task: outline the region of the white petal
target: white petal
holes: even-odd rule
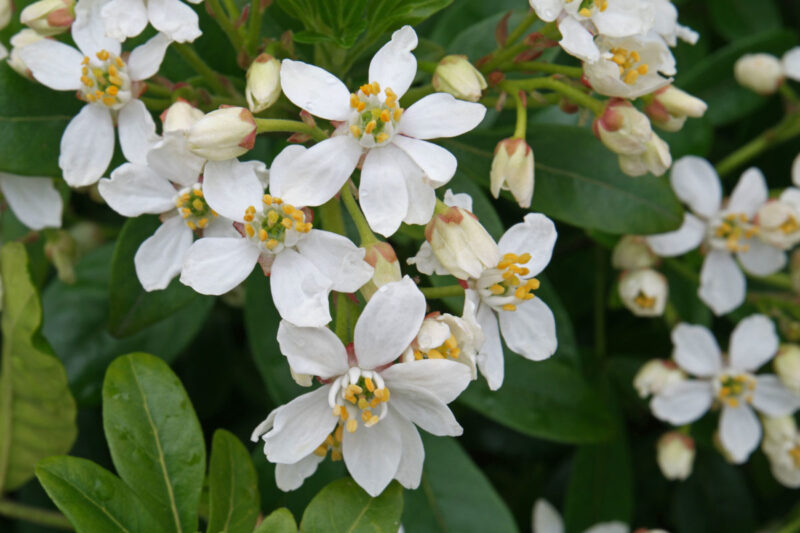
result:
[[[427,241],[423,241],[417,254],[414,256],[407,259],[407,264],[415,266],[419,272],[429,275],[433,274],[442,275],[449,275],[448,271],[438,260],[435,255],[431,246]]]
[[[800,47],[794,47],[785,53],[782,58],[782,63],[785,76],[796,81],[800,81]]]
[[[675,162],[672,168],[670,176],[671,185],[678,198],[688,205],[694,212],[708,219],[719,211],[722,198],[722,190],[720,180],[714,167],[705,159],[695,156],[685,156]]]
[[[348,120],[352,112],[350,105],[350,93],[347,88],[338,78],[321,68],[298,61],[284,59],[281,66],[280,79],[282,89],[287,98],[293,103],[313,115],[324,119],[341,121]]]
[[[729,350],[731,366],[737,369],[755,371],[769,360],[777,353],[779,341],[773,322],[764,315],[754,314],[740,321],[736,326],[731,334]]]
[[[207,226],[203,229],[202,234],[203,237],[215,237],[236,238],[240,238],[241,234],[235,229],[233,220],[219,216],[217,217],[212,217]]]
[[[528,0],[531,6],[542,21],[547,22],[553,22],[563,10],[564,6],[564,0]],[[537,531],[535,527],[533,531]]]
[[[398,412],[422,429],[434,435],[441,436],[457,436],[462,434],[463,430],[448,407],[431,392],[418,387],[408,386],[402,389],[391,389],[391,404]],[[466,365],[458,365],[463,367],[468,371]]]
[[[761,439],[761,426],[753,410],[747,404],[736,407],[723,406],[720,419],[719,432],[720,441],[735,463],[740,464],[744,463],[756,448]]]
[[[170,39],[177,42],[191,42],[201,35],[197,13],[179,0],[148,0],[148,16],[154,28],[166,35]]]
[[[409,201],[407,212],[402,222],[409,224],[418,224],[423,225],[428,223],[432,217],[434,213],[436,202],[436,197],[435,192],[429,181],[425,179],[421,169],[415,169],[416,172],[405,174],[404,179]]]
[[[471,212],[473,211],[472,204],[472,199],[470,195],[466,193],[452,193],[452,189],[446,189],[443,200],[446,205],[453,207],[459,207]]]
[[[143,165],[147,164],[147,154],[151,147],[159,140],[155,132],[155,124],[144,103],[139,100],[132,100],[120,110],[118,117],[119,142],[125,157],[131,162]]]
[[[105,25],[106,35],[121,42],[130,37],[134,37],[140,34],[148,24],[147,11],[144,0],[112,0],[104,5],[101,10],[101,15]]]
[[[0,172],[0,190],[15,216],[27,227],[34,230],[40,230],[46,227],[60,227],[63,207],[62,198],[55,188],[52,178],[16,176]]]
[[[397,135],[392,139],[392,143],[408,155],[422,170],[427,178],[437,187],[446,184],[453,176],[457,167],[457,162],[455,156],[444,148],[433,143],[402,135]]]
[[[247,208],[252,205],[259,211],[262,204],[263,192],[263,187],[256,174],[251,167],[234,159],[220,161],[210,161],[206,163],[203,184],[203,190],[205,198],[211,208],[222,216],[242,223]]]
[[[260,254],[259,250],[246,239],[240,238],[203,238],[198,240],[192,245],[187,253],[181,274],[180,281],[202,294],[221,295],[231,290],[245,280],[252,270],[256,263]]]
[[[559,44],[565,51],[571,55],[589,63],[596,63],[600,58],[600,52],[596,45],[590,32],[574,18],[567,16],[562,19],[558,24],[558,28],[562,36],[562,38]]]
[[[137,47],[132,51],[128,60],[128,70],[132,80],[145,80],[157,73],[165,56],[166,50],[171,41],[164,33],[159,33],[143,44]]]
[[[193,234],[181,217],[176,216],[167,220],[157,229],[155,233],[141,244],[134,258],[134,263],[139,280],[145,290],[150,291],[163,289],[167,287],[172,279],[180,273],[183,265],[186,254],[192,244]]]
[[[393,413],[392,420],[395,424],[401,439],[402,456],[395,477],[400,484],[409,489],[416,489],[420,484],[424,461],[425,454],[423,444],[418,431],[414,425],[403,417]]]
[[[692,422],[700,418],[710,408],[713,398],[711,385],[708,381],[696,380],[689,380],[676,383],[669,386],[653,397],[650,404],[651,409],[655,417],[677,426]]]
[[[291,170],[291,164],[307,151],[307,148],[301,145],[294,144],[290,144],[283,149],[273,160],[270,170],[269,183],[269,188],[271,195],[283,198],[285,193],[295,186],[295,178]]]
[[[792,168],[791,173],[792,177],[792,181],[795,186],[800,187],[800,153],[795,158],[792,164]]]
[[[297,245],[297,250],[315,266],[321,273],[332,281],[332,289],[340,292],[353,293],[370,280],[374,272],[373,268],[363,260],[365,254],[365,250],[356,246],[347,237],[326,231],[312,229]]]
[[[320,272],[313,263],[294,250],[287,248],[277,255],[271,269],[270,278],[270,284],[273,301],[282,318],[289,321],[298,326],[311,327],[318,327],[323,326],[331,321],[328,298],[331,289],[332,281]]]
[[[424,318],[426,306],[425,298],[410,278],[406,276],[400,281],[388,283],[379,288],[366,305],[354,328],[354,347],[359,366],[366,369],[372,369],[386,364],[394,360],[406,349],[417,334]]]
[[[372,149],[364,160],[359,188],[359,202],[366,218],[371,228],[378,233],[387,237],[392,235],[398,229],[408,210],[408,196],[404,176],[404,167],[414,164],[403,152],[393,146],[389,145],[384,147]]]
[[[295,490],[303,484],[304,480],[314,474],[319,464],[326,458],[312,453],[295,463],[291,464],[276,463],[275,468],[275,481],[277,486],[283,491],[290,491]]]
[[[110,111],[102,106],[87,103],[81,110],[68,124],[61,139],[59,161],[59,165],[62,170],[65,181],[72,187],[80,187],[95,183],[105,172],[113,156],[115,137]]]
[[[661,234],[647,236],[646,240],[653,252],[662,257],[671,257],[681,255],[698,247],[704,238],[706,231],[706,224],[700,219],[689,212],[685,212],[683,221],[681,227],[674,231]]]
[[[417,35],[411,26],[406,25],[393,33],[390,41],[385,44],[372,58],[369,68],[369,82],[377,81],[382,89],[391,88],[400,99],[409,88],[416,74],[417,66],[416,57],[410,52],[415,49],[418,43]]]
[[[586,530],[584,533],[629,533],[630,529],[627,525],[621,522],[606,522],[597,524]],[[659,531],[657,530],[649,530],[652,531]]]
[[[336,426],[338,418],[333,416],[327,400],[330,385],[325,385],[315,390],[299,396],[278,410],[275,417],[272,430],[263,437],[267,459],[271,462],[292,464],[301,460],[314,451],[325,439]]]
[[[533,533],[564,533],[564,528],[563,520],[557,510],[548,502],[542,499],[538,499],[535,503],[533,511],[533,516],[532,523]]]
[[[757,382],[752,402],[755,409],[764,414],[771,417],[776,417],[790,415],[800,407],[800,396],[792,392],[784,386],[777,376],[773,375],[759,375],[755,378]]]
[[[393,395],[395,390],[423,389],[433,394],[442,402],[447,404],[453,401],[468,385],[471,379],[470,369],[465,365],[454,361],[442,359],[424,359],[422,360],[395,364],[380,373]]]
[[[703,377],[710,377],[716,374],[722,367],[721,351],[716,340],[708,329],[704,326],[681,323],[672,329],[671,338],[674,346],[672,355],[676,363],[683,369],[696,376]]]
[[[44,39],[17,49],[21,59],[25,64],[36,80],[54,90],[77,90],[81,85],[81,64],[83,57],[79,51],[72,47],[51,39]]]
[[[147,154],[147,164],[157,173],[175,183],[185,186],[196,184],[203,169],[205,159],[189,151],[186,142],[186,138],[182,131],[165,133],[161,140],[155,143]]]
[[[102,14],[102,10],[105,4],[105,0],[82,0],[75,5],[75,19],[71,28],[71,36],[82,53],[93,58],[98,51],[105,50],[114,55],[119,55],[121,50],[120,42],[106,35],[105,24]]]
[[[111,179],[105,178],[99,181],[98,188],[101,195],[108,205],[117,212],[128,217],[134,217],[144,214],[161,214],[175,208],[174,201],[177,192],[171,183],[154,172],[146,166],[129,163],[125,163],[111,173]]]
[[[397,415],[391,412],[378,423],[368,428],[362,425],[353,433],[345,431],[343,435],[342,451],[345,463],[349,472],[355,481],[369,494],[374,498],[380,494],[394,477],[398,470],[402,454],[402,440],[401,435],[393,420]]]
[[[551,310],[539,297],[533,299],[518,305],[516,311],[500,311],[498,315],[502,335],[509,349],[530,360],[539,361],[549,358],[556,352],[557,344],[555,320]]]
[[[488,305],[482,304],[478,306],[476,318],[484,335],[485,339],[477,357],[477,363],[482,375],[486,378],[488,385],[491,390],[496,390],[502,385],[504,378],[504,364],[503,349],[501,341],[497,317]]]
[[[519,255],[526,253],[531,254],[531,260],[524,265],[531,272],[526,276],[534,276],[542,272],[550,261],[557,236],[557,232],[554,223],[544,215],[536,213],[529,213],[524,216],[524,221],[516,224],[507,230],[497,243],[501,254],[512,253]]]
[[[293,371],[297,373],[318,376],[325,379],[344,374],[348,369],[347,354],[342,343],[334,333],[328,327],[298,327],[282,319],[278,329],[277,338],[282,353],[286,356]]]
[[[766,182],[762,172],[758,169],[753,167],[746,170],[742,175],[732,193],[725,211],[731,213],[743,213],[750,219],[756,214],[758,210],[768,199],[768,190]]]
[[[435,93],[424,97],[413,104],[404,112],[398,125],[398,132],[419,139],[428,139],[458,136],[475,128],[484,118],[487,109],[481,104],[458,100],[448,93]]]
[[[787,262],[786,252],[761,240],[759,237],[746,239],[743,244],[747,245],[747,250],[743,252],[738,252],[737,256],[744,270],[756,276],[767,276],[775,273],[783,269]]]
[[[714,250],[707,255],[702,266],[698,293],[701,300],[709,306],[716,315],[721,315],[729,312],[737,308],[744,302],[746,290],[746,281],[744,275],[730,253]]]

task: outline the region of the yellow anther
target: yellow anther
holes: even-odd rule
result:
[[[623,66],[626,62],[627,58],[623,54],[619,53],[617,53],[610,59],[619,66]]]
[[[539,280],[535,278],[531,278],[526,282],[526,286],[530,289],[535,290],[539,289],[540,285],[540,284]]]
[[[94,85],[94,81],[90,78],[89,77],[85,75],[81,77],[81,81],[85,86],[89,87],[93,87]]]
[[[359,105],[360,100],[356,94],[351,94],[350,97],[350,106],[354,108],[355,108]]]
[[[517,257],[517,263],[521,264],[525,264],[529,262],[532,258],[530,253],[524,253]]]
[[[733,398],[727,398],[727,402],[730,407],[738,407],[739,405],[739,400],[736,398],[731,397]]]
[[[515,311],[516,309],[516,305],[514,304],[504,304],[501,308],[505,311]]]
[[[375,408],[381,403],[381,400],[379,398],[375,397],[370,401],[370,407],[374,409]]]
[[[369,405],[369,404],[365,397],[363,395],[358,398],[358,404],[357,404],[360,409],[366,409]]]
[[[382,122],[386,123],[390,122],[392,114],[391,113],[388,109],[384,109],[384,110],[380,112],[380,118]]]
[[[458,358],[460,354],[460,348],[456,347],[455,347],[450,350],[450,354],[449,355],[453,358]]]
[[[630,56],[631,60],[635,63],[639,62],[641,59],[640,54],[635,50],[634,50],[630,52]]]
[[[364,130],[366,134],[371,134],[373,130],[377,127],[377,123],[375,120],[371,120],[371,121],[367,123]]]
[[[343,434],[343,429],[341,425],[339,425],[333,434],[335,441],[340,442],[342,442]]]
[[[280,216],[276,211],[272,210],[270,210],[267,215],[267,223],[269,228],[272,228],[277,223],[280,218]]]
[[[86,97],[89,102],[96,102],[97,99],[95,95],[93,94],[87,94]]]
[[[89,74],[89,69],[87,66],[83,66],[81,69],[82,75],[84,75],[84,76]]]
[[[636,70],[637,70],[638,74],[643,75],[647,74],[649,70],[649,66],[647,64],[643,64],[638,66]]]
[[[578,11],[578,12],[581,16],[586,17],[591,17],[591,10],[587,8],[583,8]]]
[[[289,214],[295,212],[296,208],[293,206],[289,204],[285,204],[283,207],[283,209],[284,213]]]
[[[348,420],[349,416],[349,412],[346,407],[342,406],[341,407],[341,411],[340,415],[343,422],[344,421]]]
[[[117,67],[122,68],[124,65],[124,63],[120,57],[116,57],[115,60],[116,65]]]
[[[112,84],[120,86],[123,85],[123,81],[119,76],[115,76],[109,75],[109,80]]]
[[[113,65],[110,65],[108,69],[108,74],[111,76],[118,76],[118,72],[117,68]]]
[[[302,211],[297,210],[291,213],[292,220],[293,219],[297,222],[303,222],[305,217]]]
[[[403,109],[399,108],[397,108],[393,113],[393,118],[395,121],[399,121],[403,113]]]
[[[415,360],[419,360],[423,359],[423,355],[420,350],[415,350],[414,352],[414,356]]]
[[[351,393],[349,392],[345,392],[343,396],[345,400],[349,401],[350,403],[355,404],[357,400],[355,396]]]
[[[457,348],[457,341],[454,335],[451,335],[444,343],[446,347],[452,350]]]
[[[81,65],[88,65],[90,61],[90,59],[88,56],[84,56],[84,57],[81,63],[83,64]]]
[[[354,125],[350,125],[349,129],[351,133],[354,137],[359,138],[362,134],[361,130],[358,126]]]
[[[361,416],[363,422],[368,422],[372,416],[372,415],[371,411],[367,410],[363,410]]]
[[[330,433],[326,438],[324,442],[327,446],[334,446],[335,444],[333,436]]]
[[[522,287],[518,287],[515,291],[515,298],[520,299],[525,299],[528,294],[528,288],[524,286],[520,286]]]
[[[627,84],[631,85],[635,83],[639,75],[639,73],[635,70],[630,70],[624,76],[624,82]]]
[[[187,208],[183,208],[182,207],[181,212],[183,218],[188,218],[190,215],[191,217],[191,210]]]
[[[259,230],[258,235],[260,241],[266,241],[268,237],[268,234],[266,230],[262,228],[262,229]]]
[[[109,52],[106,50],[102,50],[98,52],[97,51],[96,55],[99,60],[104,61],[108,60],[110,56]]]
[[[357,430],[358,424],[357,420],[353,419],[349,419],[346,424],[346,428],[349,433],[353,433]]]
[[[252,237],[255,235],[255,231],[251,224],[245,224],[245,230],[248,236],[248,237]]]
[[[442,359],[445,357],[439,351],[435,349],[432,349],[428,351],[428,358],[431,359]]]
[[[335,450],[331,450],[331,460],[335,462],[337,461],[341,461],[343,456],[342,457],[342,452],[339,450],[333,449]]]
[[[371,415],[373,416],[365,423],[366,427],[370,427],[374,425],[379,421],[379,417],[375,415]]]
[[[321,457],[325,457],[327,453],[327,447],[323,445],[320,445],[319,447],[315,449],[313,453],[318,456]]]
[[[495,295],[500,295],[505,293],[506,289],[502,285],[498,284],[495,284],[491,286],[490,285],[489,290]]]
[[[380,93],[380,86],[378,82],[377,81],[373,81],[370,85],[371,85],[372,93],[377,95],[378,94]]]
[[[194,207],[194,209],[198,211],[202,211],[205,207],[203,202],[200,198],[195,198],[192,203],[192,207]]]
[[[116,103],[116,99],[114,97],[110,96],[104,96],[102,99],[103,103],[107,106],[111,106],[115,104]]]
[[[337,404],[332,409],[332,414],[337,417],[340,416],[340,415],[342,411],[342,406],[341,406]]]
[[[370,84],[365,84],[360,87],[360,91],[364,94],[368,96],[372,93],[372,88]]]
[[[271,205],[273,203],[273,199],[271,195],[267,194],[265,194],[262,199],[263,203],[267,205]]]
[[[287,229],[291,229],[292,225],[292,220],[288,218],[283,218],[280,223],[281,223],[282,226]]]
[[[363,388],[355,384],[351,384],[347,386],[347,391],[353,394],[362,394],[363,392]]]
[[[366,103],[362,101],[360,101],[357,107],[357,111],[360,113],[361,112],[363,112],[366,107]]]
[[[111,86],[107,87],[105,92],[110,96],[115,96],[118,94],[119,88],[115,86]]]
[[[380,400],[384,399],[383,398],[384,393],[384,389],[376,389],[373,394],[375,395],[373,396],[377,398]]]
[[[192,230],[196,230],[197,229],[196,224],[192,221],[187,221],[186,223],[188,227]]]
[[[389,135],[387,133],[383,132],[376,136],[376,142],[380,144],[385,142],[389,139]]]
[[[203,229],[207,227],[209,222],[210,221],[206,218],[203,218],[199,220],[198,219],[197,224],[198,228]]]
[[[97,99],[101,99],[104,95],[103,91],[97,90],[95,90],[94,94]]]
[[[640,291],[634,299],[634,303],[638,306],[645,309],[652,309],[655,305],[656,299],[647,295],[641,291]]]
[[[266,241],[265,245],[267,249],[272,250],[276,248],[279,244],[278,240],[272,239],[268,239],[270,240]]]
[[[383,402],[388,402],[390,397],[390,392],[388,388],[387,388],[386,388],[380,390],[383,390],[383,397],[381,398]]]

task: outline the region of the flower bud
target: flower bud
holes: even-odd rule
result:
[[[490,173],[490,187],[492,195],[497,198],[501,190],[509,190],[520,206],[524,208],[530,207],[534,188],[534,160],[532,148],[522,139],[509,138],[499,142],[496,147]]]
[[[769,200],[759,208],[756,219],[759,231],[759,238],[771,245],[784,250],[789,250],[800,242],[800,214],[792,204],[781,200]]]
[[[192,126],[188,135],[188,146],[196,154],[209,160],[225,160],[237,157],[253,148],[257,129],[253,115],[249,110],[239,107],[224,107],[207,114]]]
[[[471,212],[459,207],[448,207],[435,214],[426,227],[425,233],[426,237],[436,258],[446,270],[459,279],[478,278],[484,270],[495,266],[499,260],[499,250],[494,240]]]
[[[734,66],[734,75],[738,83],[742,86],[762,95],[769,95],[775,93],[783,80],[783,69],[779,59],[771,54],[763,53],[747,54],[739,58]]]
[[[374,268],[373,276],[360,290],[365,299],[369,300],[380,287],[388,283],[402,280],[402,274],[399,262],[394,250],[390,244],[386,242],[378,242],[365,246],[366,252],[363,260]]]
[[[658,102],[669,114],[678,117],[686,116],[694,118],[698,118],[702,117],[707,109],[707,104],[702,100],[686,92],[671,85],[658,90],[654,94],[654,101]]]
[[[800,394],[800,346],[793,344],[782,344],[779,349],[773,361],[773,367],[777,375],[783,384],[789,389]]]
[[[18,73],[22,76],[30,79],[34,79],[29,69],[20,56],[19,49],[32,43],[37,42],[45,38],[32,29],[24,29],[11,37],[10,42],[12,48],[8,60],[8,64]]]
[[[271,55],[262,53],[252,62],[246,73],[246,97],[249,109],[255,114],[273,105],[277,100],[281,93],[280,78],[280,70],[281,66],[280,62]]]
[[[59,34],[69,29],[75,19],[75,0],[40,0],[31,4],[24,8],[20,15],[20,19],[21,23],[31,28],[44,36],[50,36]]]
[[[652,267],[658,262],[659,258],[652,250],[647,243],[646,239],[641,236],[625,235],[618,241],[613,250],[611,261],[614,268],[620,270],[626,270]]]
[[[762,416],[762,424],[764,431],[764,441],[783,441],[795,438],[797,431],[796,423],[792,415],[774,417]]]
[[[692,472],[695,455],[695,444],[692,438],[677,431],[671,431],[663,435],[659,440],[657,444],[657,462],[664,477],[670,480],[684,480],[688,478]]]
[[[0,0],[0,29],[4,28],[9,24],[13,10],[12,0]]]
[[[664,311],[668,294],[668,285],[665,276],[654,270],[647,268],[627,271],[622,274],[619,283],[619,294],[623,303],[634,315],[647,317],[660,316]]]
[[[641,176],[649,172],[655,176],[659,176],[663,175],[672,163],[669,145],[656,134],[652,134],[651,138],[645,144],[645,151],[637,155],[619,155],[618,160],[622,172],[629,176],[636,177]]]
[[[684,372],[679,369],[675,363],[669,360],[653,359],[644,364],[634,378],[633,384],[641,398],[645,398],[651,395],[660,393],[663,389],[669,385],[683,381],[685,378]]]
[[[629,102],[613,98],[606,107],[602,115],[593,122],[593,131],[605,146],[615,153],[625,155],[639,155],[647,149],[647,144],[653,135],[650,122],[647,116],[640,112]]]
[[[469,61],[465,55],[447,55],[439,62],[435,70],[432,81],[434,89],[438,92],[446,92],[460,99],[476,102],[481,98],[482,91],[488,87],[485,78]]]
[[[48,233],[44,247],[45,254],[55,267],[59,279],[67,284],[71,284],[75,282],[75,265],[77,261],[77,249],[76,242],[68,232],[64,230],[59,229]]]
[[[162,112],[161,117],[164,132],[179,131],[187,131],[204,116],[203,112],[182,99],[179,99]]]

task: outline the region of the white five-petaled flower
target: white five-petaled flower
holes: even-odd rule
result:
[[[250,165],[233,160],[206,162],[203,189],[208,206],[221,216],[240,224],[240,235],[233,237],[215,237],[198,239],[187,253],[180,280],[202,294],[223,294],[243,282],[258,262],[270,276],[271,294],[276,307],[283,318],[299,326],[317,327],[327,324],[331,319],[327,298],[331,290],[349,293],[355,292],[372,277],[373,268],[364,261],[365,250],[355,246],[347,237],[313,228],[304,210],[285,202],[281,198],[264,193],[264,186]],[[282,152],[272,164],[280,166],[290,153]]]
[[[177,42],[191,42],[201,35],[198,16],[195,11],[180,0],[111,0],[103,5],[100,15],[104,24],[106,35],[121,42],[128,38],[137,36],[144,30],[148,22],[157,30]],[[203,0],[186,0],[194,4],[199,4]]]
[[[40,230],[46,227],[60,227],[63,207],[62,198],[54,186],[51,178],[21,176],[0,172],[0,192],[14,214],[24,225],[33,230]]]
[[[399,107],[399,100],[412,84],[416,71],[416,60],[411,51],[417,46],[417,37],[411,26],[404,26],[374,55],[369,68],[369,82],[351,94],[340,80],[321,68],[296,61],[284,60],[281,69],[281,85],[284,93],[293,103],[315,116],[341,123],[333,137],[319,143],[307,150],[296,146],[294,160],[285,172],[273,168],[271,179],[276,194],[291,203],[310,206],[320,205],[333,197],[360,164],[361,170],[359,189],[361,206],[372,229],[385,236],[393,234],[402,223],[425,224],[431,218],[435,204],[434,189],[448,182],[456,171],[456,158],[446,149],[424,140],[459,135],[472,129],[482,121],[486,110],[481,104],[457,100],[448,93],[434,93],[423,98],[405,110]]]
[[[654,23],[653,30],[661,36],[670,47],[676,47],[678,38],[692,45],[696,44],[699,38],[699,34],[690,28],[677,23],[678,13],[671,0],[651,0],[654,10]]]
[[[555,508],[550,503],[542,499],[540,499],[535,502],[532,515],[532,529],[533,533],[565,533],[565,527],[561,516]],[[629,528],[625,523],[615,521],[596,524],[588,529],[583,533],[629,533]]]
[[[44,39],[21,48],[18,53],[37,81],[55,90],[78,91],[79,97],[88,102],[66,127],[61,141],[59,165],[68,184],[75,187],[93,184],[102,176],[111,161],[114,151],[114,122],[118,124],[120,145],[127,161],[145,164],[148,150],[156,139],[155,124],[145,106],[137,97],[141,89],[138,81],[147,79],[157,72],[170,41],[165,35],[159,34],[133,50],[126,62],[120,57],[121,47],[118,41],[105,37],[98,11],[101,5],[98,1],[83,0],[76,7],[76,19],[72,27],[72,36],[79,50],[51,39]]]
[[[332,460],[343,459],[354,480],[372,496],[379,495],[393,478],[408,488],[416,488],[420,481],[425,450],[415,425],[434,435],[460,435],[462,429],[447,406],[465,389],[470,380],[470,371],[466,366],[446,359],[429,359],[393,364],[418,334],[425,315],[425,298],[409,277],[402,280],[382,286],[366,305],[355,326],[354,332],[353,355],[348,356],[346,348],[329,328],[304,328],[282,321],[278,333],[280,348],[295,373],[317,375],[324,385],[275,410],[253,433],[253,441],[263,438],[265,455],[270,462],[278,463],[275,475],[280,488],[290,490],[299,486],[304,478],[311,474],[330,448]]]
[[[673,359],[684,370],[697,378],[668,385],[654,396],[650,405],[655,417],[677,426],[696,421],[714,405],[720,406],[722,410],[719,425],[719,437],[722,445],[734,462],[743,464],[758,445],[761,438],[761,426],[754,410],[768,416],[780,416],[792,413],[800,406],[800,398],[789,391],[774,374],[755,375],[756,371],[776,354],[778,347],[778,338],[773,324],[765,315],[752,315],[738,323],[731,335],[728,355],[724,356],[711,332],[705,327],[680,323],[672,330]]]
[[[783,250],[761,239],[754,218],[769,196],[765,178],[758,169],[752,168],[744,172],[727,202],[723,204],[721,183],[714,169],[705,159],[694,156],[685,156],[674,164],[671,173],[671,185],[676,194],[692,211],[685,213],[682,226],[676,231],[647,237],[648,243],[655,253],[664,257],[681,255],[703,244],[707,252],[700,274],[699,298],[718,315],[732,311],[744,301],[746,289],[746,279],[733,256],[735,254],[744,270],[756,276],[767,276],[779,270],[786,264],[786,255]]]

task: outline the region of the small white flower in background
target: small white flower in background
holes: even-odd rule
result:
[[[534,504],[532,516],[532,529],[533,533],[565,533],[565,527],[561,516],[555,508],[548,502],[542,499],[538,499]],[[588,529],[583,533],[629,533],[629,528],[625,523],[615,521],[596,524]]]
[[[434,435],[460,436],[462,429],[447,406],[465,389],[470,380],[470,372],[467,366],[447,359],[427,359],[393,364],[419,333],[425,314],[425,298],[409,277],[401,281],[387,284],[379,289],[365,307],[354,328],[353,354],[349,356],[345,347],[332,331],[326,328],[304,328],[282,321],[278,331],[278,342],[292,369],[298,373],[318,376],[324,385],[275,410],[252,434],[253,441],[263,438],[265,455],[269,461],[276,463],[276,483],[284,490],[296,489],[331,449],[332,460],[343,459],[351,476],[372,497],[379,495],[393,478],[407,488],[417,488],[421,478],[424,449],[415,425]]]
[[[449,151],[425,140],[460,135],[476,127],[483,120],[486,110],[481,104],[461,101],[446,93],[435,93],[424,97],[404,111],[397,103],[410,86],[416,73],[416,60],[411,51],[417,46],[417,37],[410,25],[393,32],[392,39],[376,53],[369,66],[369,83],[361,86],[357,92],[351,94],[340,80],[321,68],[296,61],[283,60],[281,72],[281,86],[288,99],[312,115],[340,124],[333,137],[297,153],[296,159],[285,173],[274,169],[271,178],[275,193],[291,203],[314,206],[323,204],[335,195],[360,164],[359,201],[372,230],[385,236],[393,234],[402,223],[425,224],[431,219],[435,204],[434,189],[447,183],[456,171],[456,159]]]
[[[481,98],[483,90],[487,88],[486,80],[480,72],[468,59],[466,55],[448,55],[441,59],[435,69],[432,82],[435,91],[448,93],[460,99],[476,102]]]
[[[792,177],[793,187],[789,187],[783,191],[777,200],[768,200],[759,210],[756,218],[759,229],[759,235],[761,239],[778,248],[787,250],[800,243],[800,187],[800,154],[793,160],[792,171]]]
[[[44,36],[50,36],[62,33],[69,29],[75,19],[75,0],[40,0],[26,6],[20,14],[20,22]]]
[[[209,113],[192,125],[188,133],[187,141],[189,147],[195,154],[213,161],[222,161],[238,157],[253,148],[255,141],[257,129],[253,115],[248,109],[240,107],[224,107]]]
[[[739,58],[734,65],[734,76],[739,84],[759,94],[766,95],[772,94],[777,91],[778,87],[783,82],[783,69],[780,60],[771,54],[763,53],[756,54],[747,54]]]
[[[625,235],[618,241],[613,250],[611,259],[612,265],[615,269],[622,270],[645,268],[649,268],[654,266],[659,262],[659,257],[652,251],[647,243],[646,238],[642,236]]]
[[[789,488],[800,488],[800,436],[793,416],[784,416],[775,418],[767,417],[762,418],[765,433],[762,448],[769,461],[772,474],[778,482]]]
[[[657,463],[664,477],[670,480],[686,480],[691,474],[693,469],[693,465],[696,453],[694,440],[690,437],[678,431],[672,431],[664,434],[657,442]]]
[[[246,97],[250,111],[257,113],[272,106],[278,99],[281,93],[280,78],[281,63],[271,55],[262,53],[252,62],[246,73]]]
[[[670,385],[655,395],[650,404],[652,411],[656,417],[677,426],[695,421],[715,405],[721,407],[719,426],[719,440],[732,461],[738,464],[744,463],[761,441],[761,426],[755,411],[768,416],[781,416],[793,413],[800,405],[800,398],[788,390],[774,374],[754,374],[758,369],[772,359],[778,348],[778,338],[773,324],[766,316],[755,314],[739,322],[731,334],[728,354],[724,357],[712,333],[705,327],[680,323],[672,330],[672,340],[674,345],[673,358],[682,369],[697,378]]]
[[[682,25],[677,22],[678,14],[677,10],[670,0],[651,0],[654,10],[654,23],[653,30],[662,37],[669,46],[676,47],[678,38],[692,45],[696,44],[699,38],[699,34],[690,28]]]
[[[653,359],[644,364],[634,377],[633,385],[639,396],[643,399],[655,394],[658,394],[668,386],[686,380],[686,375],[672,360]]]
[[[348,293],[355,292],[372,278],[373,268],[364,261],[365,249],[356,247],[348,238],[331,232],[313,229],[307,213],[275,196],[264,194],[264,185],[251,164],[230,160],[206,162],[203,184],[205,200],[216,213],[238,223],[240,235],[232,237],[205,237],[196,241],[187,252],[180,280],[200,293],[217,295],[226,293],[245,280],[257,263],[270,275],[271,294],[276,307],[283,318],[301,326],[322,326],[331,321],[328,299],[331,290]],[[285,149],[273,162],[273,169],[285,163],[293,154]]]
[[[760,238],[754,218],[768,198],[768,189],[763,175],[757,168],[750,168],[744,172],[727,202],[723,203],[722,188],[718,175],[709,162],[696,156],[686,156],[676,162],[671,171],[671,185],[676,194],[693,212],[685,212],[683,225],[676,231],[647,237],[649,245],[661,257],[681,256],[703,244],[707,251],[700,274],[699,298],[718,315],[728,313],[743,303],[746,291],[746,279],[735,258],[735,254],[744,270],[755,276],[767,276],[783,268],[788,260],[783,250]]]
[[[181,42],[191,42],[201,35],[198,16],[195,11],[180,0],[112,0],[105,3],[99,14],[104,24],[106,35],[121,42],[128,38],[137,36],[144,30],[148,22],[158,31],[168,36],[172,41]],[[203,0],[187,0],[191,3],[198,4]]]
[[[10,22],[13,11],[13,6],[11,0],[0,0],[0,29],[5,28]]]
[[[667,301],[668,291],[668,284],[664,275],[650,268],[636,269],[623,272],[620,278],[618,287],[619,295],[624,305],[636,316],[652,317],[662,315]]]
[[[524,139],[509,138],[499,142],[495,149],[490,174],[490,190],[494,198],[498,198],[500,190],[509,190],[519,205],[524,208],[530,207],[534,190],[534,152]]]
[[[33,230],[40,230],[47,227],[60,228],[63,208],[63,201],[61,196],[55,188],[51,178],[21,176],[0,172],[0,192],[14,214],[24,225]]]
[[[399,261],[393,248],[388,242],[377,242],[363,246],[367,252],[365,252],[364,261],[374,268],[374,273],[371,279],[364,285],[359,290],[366,300],[369,300],[380,287],[391,282],[399,281],[403,278]]]
[[[97,13],[102,6],[98,1],[82,0],[76,7],[76,19],[72,26],[71,34],[80,51],[65,44],[49,39],[43,39],[19,49],[20,56],[37,81],[55,90],[71,91],[78,90],[79,97],[87,103],[67,126],[62,137],[59,164],[66,182],[73,187],[90,185],[96,182],[106,170],[114,152],[114,122],[118,125],[120,145],[127,161],[145,164],[147,153],[156,138],[155,125],[144,104],[137,98],[142,86],[138,82],[154,75],[158,70],[170,41],[165,35],[159,34],[133,50],[126,62],[120,57],[121,49],[119,42],[103,36],[102,21]]]
[[[20,50],[24,47],[46,38],[34,30],[26,28],[20,31],[10,38],[11,49],[8,61],[9,66],[22,76],[33,80],[34,78],[30,70],[23,60],[20,54]]]
[[[671,85],[667,85],[653,93],[649,103],[645,105],[644,109],[652,123],[663,130],[673,132],[680,130],[688,117],[698,118],[703,116],[707,108],[707,104],[703,101],[682,90]]]
[[[800,395],[800,346],[793,344],[782,344],[779,348],[778,353],[773,361],[773,369],[783,384],[789,389]]]

